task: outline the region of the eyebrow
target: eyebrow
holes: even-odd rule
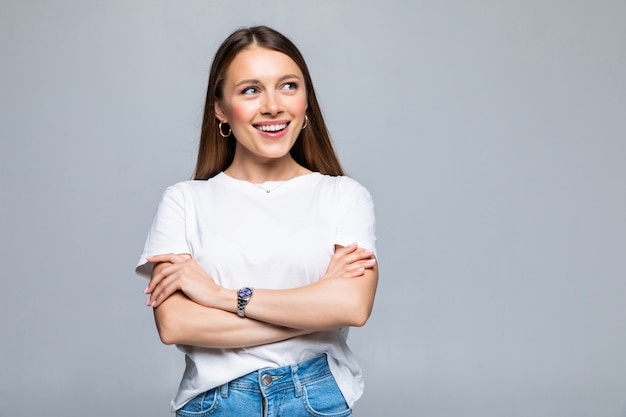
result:
[[[256,79],[247,79],[241,81],[234,86],[238,87],[242,85],[249,84],[262,84],[260,80]],[[301,77],[295,74],[286,74],[279,78],[278,81],[279,83],[286,80],[295,78],[301,81],[302,79]]]

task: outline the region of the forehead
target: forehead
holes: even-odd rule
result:
[[[242,80],[252,79],[257,80],[269,80],[282,77],[286,75],[295,75],[303,78],[302,72],[294,60],[284,53],[256,46],[252,46],[243,50],[237,54],[228,67],[225,76],[227,83],[236,83]]]

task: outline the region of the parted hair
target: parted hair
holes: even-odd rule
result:
[[[295,161],[309,170],[335,176],[344,174],[333,147],[314,89],[310,74],[304,58],[293,42],[277,31],[266,26],[255,26],[236,30],[221,44],[216,53],[210,71],[194,179],[208,179],[225,170],[233,161],[235,150],[235,139],[221,137],[218,131],[218,120],[215,113],[215,103],[223,98],[223,85],[228,68],[238,53],[252,46],[258,46],[283,53],[291,58],[298,66],[303,73],[308,105],[307,109],[308,125],[300,133],[290,152]]]

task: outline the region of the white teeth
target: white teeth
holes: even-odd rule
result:
[[[267,132],[274,132],[282,130],[286,128],[287,124],[285,122],[284,124],[272,125],[262,125],[256,126],[256,129]]]

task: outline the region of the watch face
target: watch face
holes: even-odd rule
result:
[[[244,287],[245,288],[241,288],[238,292],[239,297],[243,298],[247,298],[251,296],[252,295],[252,291],[250,288]]]

